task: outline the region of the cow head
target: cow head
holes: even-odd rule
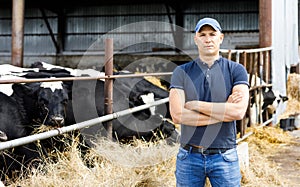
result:
[[[265,88],[262,90],[263,100],[262,110],[265,110],[268,106],[273,104],[276,98],[276,97],[272,89],[268,88]]]
[[[56,82],[33,83],[25,84],[13,84],[14,96],[12,96],[19,99],[17,100],[22,100],[22,104],[26,113],[26,114],[29,119],[29,121],[33,120],[37,120],[41,123],[46,125],[55,126],[64,126],[65,120],[65,109],[68,99],[68,91],[60,80]]]
[[[129,102],[129,107],[133,107],[138,106],[156,101],[157,100],[166,98],[169,96],[169,92],[166,90],[154,84],[143,78],[138,77],[136,78],[129,78],[119,79],[115,81],[114,85],[119,89],[122,94],[129,94],[124,97],[128,98]],[[147,119],[151,116],[155,114],[160,114],[167,118],[171,118],[168,109],[168,104],[163,105],[155,106],[154,106],[139,112],[133,114],[136,118],[143,120]]]
[[[176,127],[172,121],[165,118],[163,118],[162,123],[160,127],[160,130],[162,134],[162,138],[167,140],[165,141],[170,145],[177,143],[179,143],[180,138],[180,134],[176,128]]]
[[[45,124],[48,125],[48,124],[54,126],[63,126],[66,114],[65,113],[65,108],[68,101],[68,91],[64,89],[63,84],[62,82],[45,82],[40,84],[40,86],[38,90],[37,89],[38,106],[40,109],[40,117],[45,116]]]
[[[269,116],[274,114],[276,111],[278,107],[279,103],[284,102],[288,100],[288,96],[282,96],[277,90],[273,90],[272,87],[263,87],[261,92],[258,93],[261,95],[254,95],[255,93],[253,90],[250,94],[250,107],[251,121],[251,125],[255,125],[259,123],[261,121],[258,119],[259,115],[259,109],[261,109],[263,118],[267,115]],[[259,97],[261,97],[262,101],[260,104],[258,101]],[[265,120],[264,118],[263,121]]]
[[[281,95],[277,90],[274,91],[273,92],[271,88],[268,92],[271,92],[271,94],[269,93],[265,95],[264,96],[264,101],[263,110],[268,110],[266,111],[270,114],[274,114],[279,104],[284,102],[288,100],[288,97],[286,96]],[[268,100],[269,98],[269,102]]]

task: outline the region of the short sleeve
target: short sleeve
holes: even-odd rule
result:
[[[171,78],[171,83],[169,89],[175,88],[182,89],[184,88],[184,79],[186,78],[184,78],[186,74],[184,70],[180,67],[182,66],[177,66],[174,70],[172,75]]]
[[[234,67],[233,76],[233,84],[234,86],[240,84],[247,84],[245,85],[249,86],[249,84],[247,72],[244,66],[240,64],[237,64],[235,68]]]

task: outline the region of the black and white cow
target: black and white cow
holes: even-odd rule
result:
[[[288,96],[282,96],[278,91],[274,91],[271,86],[266,84],[262,79],[258,77],[253,75],[251,79],[250,88],[249,99],[249,107],[247,111],[243,120],[238,120],[237,123],[237,131],[238,133],[242,131],[241,129],[242,121],[244,121],[245,125],[246,126],[250,127],[251,126],[256,126],[264,122],[270,118],[275,113],[279,103],[282,103],[288,100]],[[250,82],[249,73],[248,75],[249,82]],[[261,91],[258,90],[261,89]],[[260,87],[262,88],[257,88]]]
[[[168,137],[175,142],[178,140],[179,135],[175,128],[174,124],[165,119],[170,117],[167,104],[162,106],[152,107],[142,111],[136,112],[132,115],[126,116],[113,120],[113,135],[117,140],[129,139],[133,137],[144,139],[146,140],[153,139],[155,130],[163,130],[164,138]],[[104,115],[104,80],[85,80],[83,81],[72,81],[72,95],[67,108],[66,125],[80,122],[99,117]],[[159,99],[168,97],[168,91],[162,89],[143,78],[123,78],[114,80],[113,96],[114,104],[114,112],[120,111],[147,103]],[[91,69],[83,70],[66,68],[58,66],[53,66],[43,62],[37,62],[33,64],[32,68],[39,68],[43,70],[59,69],[60,68],[69,71],[71,76],[103,76],[105,73]],[[94,137],[96,133],[104,129],[100,126],[95,126],[83,129],[81,132],[87,136]],[[115,74],[128,74],[124,72],[115,72]]]
[[[20,84],[0,84],[0,91],[14,98],[17,102],[20,108],[20,110],[26,113],[26,119],[25,119],[27,123],[37,122],[41,124],[49,125],[54,126],[64,126],[65,108],[66,104],[68,100],[68,94],[69,88],[65,88],[69,85],[59,81],[55,81],[53,82],[43,82]],[[0,79],[9,80],[13,80],[17,79],[20,80],[36,78],[66,77],[70,77],[70,74],[66,70],[58,69],[49,70],[41,71],[37,68],[23,68],[14,66],[7,64],[2,64],[0,67]]]
[[[264,90],[263,93],[263,103],[262,107],[263,111],[267,112],[269,114],[274,114],[278,106],[281,102],[286,102],[289,98],[286,96],[281,95],[277,90],[273,91],[271,86],[268,90]]]
[[[53,82],[33,83],[19,84],[0,84],[1,102],[1,122],[0,129],[7,137],[7,141],[30,135],[33,131],[42,125],[60,127],[64,125],[66,106],[68,99],[69,89],[66,88],[67,84],[63,84],[60,80]],[[0,169],[2,173],[1,177],[12,177],[12,173],[16,173],[20,171],[23,165],[25,166],[32,160],[39,160],[39,155],[40,151],[34,142],[26,145],[11,149],[6,150],[1,153]],[[41,74],[38,70],[29,72],[27,68],[14,68],[14,66],[8,65],[9,69],[1,68],[1,79],[9,80],[10,79],[26,79],[23,77],[35,78],[46,77],[44,72],[41,77]],[[39,141],[42,148],[43,154],[47,154],[46,149],[58,150],[57,144],[52,144],[52,139]],[[47,72],[47,76],[51,76],[51,72]]]
[[[283,96],[277,91],[272,89],[272,87],[267,85],[263,80],[256,76],[253,76],[251,82],[251,87],[260,86],[262,86],[261,91],[260,93],[257,88],[255,91],[255,89],[250,91],[250,112],[251,124],[249,125],[256,125],[266,120],[266,116],[272,116],[275,112],[280,102],[284,102],[288,100],[288,96]],[[260,117],[259,112],[261,109],[261,114],[263,118],[260,122],[259,115]],[[261,98],[261,102],[259,102],[259,98]]]
[[[138,139],[143,139],[147,141],[154,140],[156,135],[161,139],[167,138],[172,142],[178,142],[179,135],[173,124],[164,117],[168,115],[168,106],[164,105],[144,110],[120,117],[112,121],[113,125],[113,137],[120,141],[126,142],[132,140],[134,137]],[[104,115],[104,105],[105,101],[104,94],[104,82],[100,80],[90,80],[88,81],[74,81],[72,91],[72,100],[69,102],[67,110],[66,124],[72,124],[99,117]],[[125,78],[121,80],[123,81],[115,80],[113,90],[113,108],[114,112],[120,111],[147,103],[149,102],[168,97],[168,91],[159,89],[159,88],[142,78],[133,80],[132,78]],[[89,139],[95,137],[98,133],[105,135],[105,130],[103,125],[98,125],[82,129],[81,132]]]
[[[48,125],[53,126],[60,127],[64,125],[65,112],[65,108],[68,101],[68,89],[64,87],[63,83],[59,81],[59,82],[28,83],[24,84],[12,84],[13,93],[11,97],[12,97],[17,101],[20,107],[20,110],[23,110],[26,114],[26,123],[35,123]]]
[[[41,159],[39,149],[34,143],[29,143],[29,144],[1,151],[0,152],[0,177],[3,182],[5,179],[10,178],[22,171],[27,171],[31,166],[35,166],[39,163]],[[31,129],[23,120],[24,118],[22,113],[19,109],[18,105],[14,99],[0,92],[0,121],[1,141],[3,140],[7,141],[12,140],[26,136],[30,134]]]

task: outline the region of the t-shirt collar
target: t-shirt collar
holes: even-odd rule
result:
[[[201,61],[202,60],[198,57],[196,60],[197,63],[202,67],[209,68],[207,64],[205,62]],[[222,58],[221,54],[218,59],[214,61],[214,62],[211,66],[210,68],[214,67],[213,66],[221,61],[221,56]]]

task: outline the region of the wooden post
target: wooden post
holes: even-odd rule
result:
[[[249,68],[247,66],[247,54],[245,50],[243,53],[243,64],[245,68]],[[248,73],[250,73],[249,70]]]
[[[245,134],[246,129],[248,125],[245,121],[245,117],[244,117],[241,122],[240,125],[241,132],[240,133],[240,137],[242,138]],[[246,51],[244,51],[242,56],[243,60],[242,63],[244,67],[248,70],[247,67],[247,55]],[[249,104],[246,112],[250,115],[247,116],[249,116],[249,120],[248,124],[249,123],[251,122],[250,111],[250,105],[251,104]],[[240,64],[240,55],[241,54],[237,53],[238,61]],[[249,102],[250,103],[250,99]]]
[[[110,76],[113,75],[113,39],[106,39],[105,42],[105,74],[106,76]],[[113,112],[113,80],[111,79],[105,79],[104,91],[105,95],[105,105],[104,107],[105,111],[105,115],[114,113]],[[107,133],[107,138],[111,140],[112,140],[112,120],[105,122],[105,126]]]
[[[269,85],[271,77],[270,74],[271,76],[271,69],[270,71],[271,66],[270,68],[271,64],[270,57],[271,51],[266,51],[265,56],[265,68],[264,66],[265,72],[265,79],[266,83],[268,83]]]
[[[272,46],[272,0],[259,0],[259,45],[262,49],[264,47],[268,47]]]
[[[11,60],[11,64],[16,66],[23,67],[23,54],[24,48],[23,50],[24,34],[24,8],[25,0],[13,0],[12,3],[12,43]]]
[[[228,59],[231,60],[232,53],[231,50],[228,50]]]

